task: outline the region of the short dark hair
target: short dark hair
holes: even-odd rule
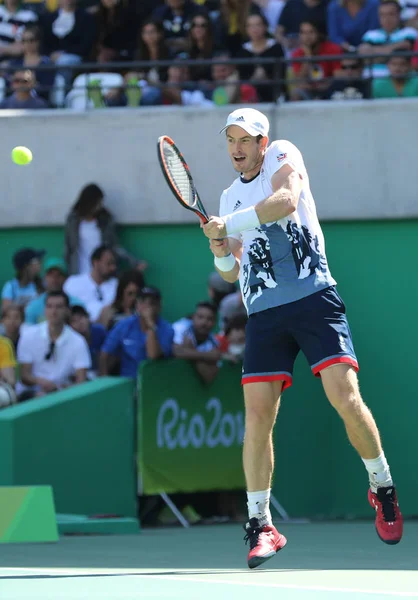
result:
[[[205,308],[213,312],[213,313],[216,318],[217,312],[217,308],[214,303],[207,301],[201,301],[196,305],[195,312],[200,308]]]
[[[71,317],[74,316],[78,316],[76,315],[82,316],[89,317],[89,315],[87,311],[83,306],[79,305],[75,305],[71,307]]]
[[[91,256],[91,260],[92,264],[95,261],[100,260],[105,252],[111,252],[114,256],[115,254],[111,246],[104,244],[102,244],[95,249]]]
[[[235,314],[226,320],[225,331],[223,332],[227,335],[234,329],[245,329],[248,319],[247,315],[243,314]]]
[[[46,302],[47,302],[49,298],[59,297],[63,298],[67,307],[71,306],[70,305],[69,297],[68,296],[65,292],[61,290],[56,290],[58,291],[53,291],[47,292],[46,297]]]
[[[402,8],[400,4],[397,0],[381,0],[380,5],[381,6],[390,4],[396,6],[397,9],[400,14],[402,10]]]

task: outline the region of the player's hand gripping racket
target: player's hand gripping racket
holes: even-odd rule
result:
[[[161,168],[167,182],[176,199],[185,208],[195,213],[204,225],[209,221],[209,216],[201,201],[195,186],[188,166],[183,156],[171,138],[167,136],[161,136],[158,140],[158,156]]]

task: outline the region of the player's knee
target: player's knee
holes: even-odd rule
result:
[[[246,422],[246,431],[249,435],[253,434],[257,435],[258,432],[269,432],[273,429],[277,412],[277,406],[273,405],[269,402],[264,400],[259,402],[246,402],[245,420]]]
[[[349,417],[360,413],[362,409],[363,403],[358,387],[350,382],[342,381],[334,385],[333,392],[329,397],[331,403],[343,419]]]

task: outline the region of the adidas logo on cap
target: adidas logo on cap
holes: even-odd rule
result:
[[[240,116],[236,118],[235,121],[237,122],[241,121],[241,122],[245,121],[244,117],[242,116]]]

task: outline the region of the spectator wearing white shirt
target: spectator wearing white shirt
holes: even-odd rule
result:
[[[142,271],[146,268],[147,262],[139,261],[118,244],[116,232],[116,224],[113,216],[104,205],[104,192],[96,183],[90,183],[83,188],[67,216],[65,228],[65,259],[67,263],[69,275],[88,273],[91,267],[91,255],[97,247],[104,244],[111,247],[118,257],[128,262],[130,266]]]
[[[16,388],[20,400],[25,400],[59,390],[73,384],[81,383],[87,381],[87,371],[91,366],[90,352],[86,340],[66,324],[69,314],[69,298],[63,291],[48,292],[45,311],[46,315],[46,321],[25,329],[22,333],[18,342],[17,357],[20,364],[20,375],[21,379]]]
[[[116,260],[114,252],[109,246],[101,245],[93,252],[91,259],[91,269],[89,273],[69,276],[64,285],[64,290],[68,295],[78,297],[85,307],[92,322],[97,321],[102,310],[107,305],[112,304],[115,299],[118,281],[114,275],[116,271]]]
[[[21,41],[24,29],[27,24],[36,22],[38,18],[34,11],[24,8],[20,0],[4,0],[4,4],[0,5],[0,59],[19,56],[23,54],[23,47]]]

